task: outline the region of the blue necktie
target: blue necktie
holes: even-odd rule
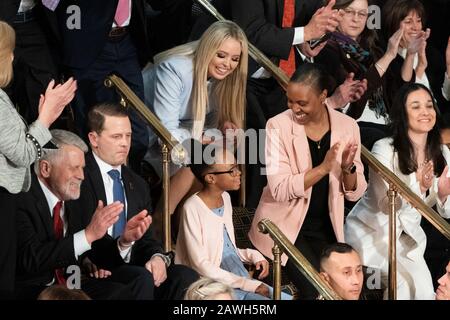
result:
[[[121,182],[120,173],[118,170],[113,169],[108,172],[109,176],[113,179],[113,202],[120,201],[124,206],[124,210],[120,213],[118,221],[114,224],[113,229],[113,238],[116,238],[122,235],[127,221],[125,213],[125,196],[123,187]]]

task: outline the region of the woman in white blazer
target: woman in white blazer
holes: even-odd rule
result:
[[[450,180],[447,176],[450,159],[450,152],[447,146],[441,144],[439,130],[436,125],[436,105],[429,89],[422,85],[413,83],[403,86],[395,98],[391,111],[393,136],[376,141],[371,153],[385,166],[401,179],[407,186],[431,207],[436,205],[438,212],[444,217],[450,217],[450,202],[447,198],[450,193]],[[388,254],[389,212],[387,195],[388,185],[380,176],[371,171],[367,193],[352,210],[347,218],[345,226],[345,239],[360,253],[364,266],[381,269],[381,282],[387,288],[388,270]],[[424,259],[424,254],[427,238],[420,225],[421,219],[420,213],[402,198],[397,197],[397,229],[396,233],[397,243],[397,299],[434,299],[434,292],[431,275]]]

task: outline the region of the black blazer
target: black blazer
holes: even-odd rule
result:
[[[111,29],[113,22],[118,0],[61,0],[56,12],[58,17],[59,28],[62,36],[64,57],[63,61],[66,66],[77,68],[85,68],[97,58],[106,43],[108,34]],[[151,4],[154,9],[159,10],[164,4],[164,0],[132,0],[132,14],[129,27],[129,31],[134,44],[137,48],[139,61],[143,67],[150,59],[151,57],[147,34],[147,26],[144,3],[147,2]],[[73,12],[67,13],[67,8],[72,5],[79,6],[81,15],[80,17],[81,25],[81,29],[68,29],[67,24],[73,15]]]
[[[58,64],[59,62],[59,56],[61,53],[60,49],[61,45],[61,39],[58,26],[57,20],[55,14],[44,6],[41,1],[37,1],[35,7],[33,8],[36,20],[46,36],[46,40],[55,59]],[[4,21],[8,23],[14,27],[13,21],[18,10],[20,5],[21,0],[0,0],[0,20]],[[33,41],[37,41],[34,38]],[[18,37],[21,35],[17,35]]]
[[[29,191],[18,196],[18,208],[16,216],[17,234],[17,255],[16,278],[16,284],[17,288],[29,286],[42,286],[48,284],[53,278],[55,269],[77,264],[79,264],[75,257],[73,242],[73,216],[65,203],[65,215],[67,219],[68,226],[66,236],[62,239],[56,240],[53,229],[53,220],[45,196],[36,176],[32,174],[32,180],[31,187]]]
[[[100,199],[106,205],[106,195],[104,186],[99,167],[91,151],[86,156],[85,179],[82,184],[80,198],[70,203],[71,208],[71,212],[76,212],[81,224],[76,227],[77,231],[83,229],[88,225]],[[150,213],[151,205],[150,191],[146,182],[139,176],[133,172],[126,166],[122,166],[122,174],[127,202],[127,219],[129,219],[144,209]],[[117,241],[107,234],[103,238],[93,242],[92,249],[89,253],[90,259],[98,266],[110,270],[124,263],[119,253],[117,246]],[[151,228],[149,228],[142,238],[135,243],[132,249],[130,263],[131,264],[143,266],[151,257],[154,253],[164,253],[163,249],[160,243],[153,238]]]
[[[7,22],[7,23],[12,24],[12,22],[19,8],[21,0],[3,0],[1,1],[0,2],[0,20]]]
[[[284,0],[213,0],[211,3],[227,18],[237,23],[245,32],[250,42],[276,63],[281,59],[287,59],[291,48],[294,36],[294,28],[282,28],[282,23],[284,4]],[[296,0],[294,24],[295,27],[305,26],[309,21],[316,10],[322,6],[322,0]],[[249,67],[249,75],[253,74],[258,68],[257,63],[250,58]],[[199,37],[201,34],[201,28],[196,26],[194,31]],[[204,20],[199,20],[199,24],[203,25],[203,30],[206,24]]]

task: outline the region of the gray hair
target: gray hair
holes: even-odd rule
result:
[[[57,148],[55,149],[42,148],[42,155],[39,161],[35,161],[34,168],[36,174],[39,175],[39,162],[45,160],[51,162],[55,161],[61,154],[61,148],[65,145],[75,146],[85,153],[89,151],[87,144],[77,135],[69,131],[58,129],[54,129],[50,131],[52,136],[50,142]]]

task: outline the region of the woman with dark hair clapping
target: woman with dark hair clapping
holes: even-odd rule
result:
[[[437,107],[429,89],[421,84],[409,84],[402,87],[395,99],[390,112],[393,136],[376,141],[371,153],[398,177],[430,207],[436,206],[439,213],[444,217],[450,217],[450,202],[447,198],[450,194],[450,181],[447,164],[450,160],[450,152],[447,146],[441,144],[440,134],[437,124]],[[352,210],[346,221],[345,230],[346,241],[360,253],[364,266],[381,269],[383,286],[387,287],[388,271],[388,259],[389,209],[387,196],[388,184],[377,174],[370,171],[370,177],[368,191]],[[397,298],[402,299],[434,299],[434,291],[430,272],[424,259],[424,255],[427,239],[421,225],[421,214],[403,199],[397,197],[397,229],[396,233],[397,243]]]

